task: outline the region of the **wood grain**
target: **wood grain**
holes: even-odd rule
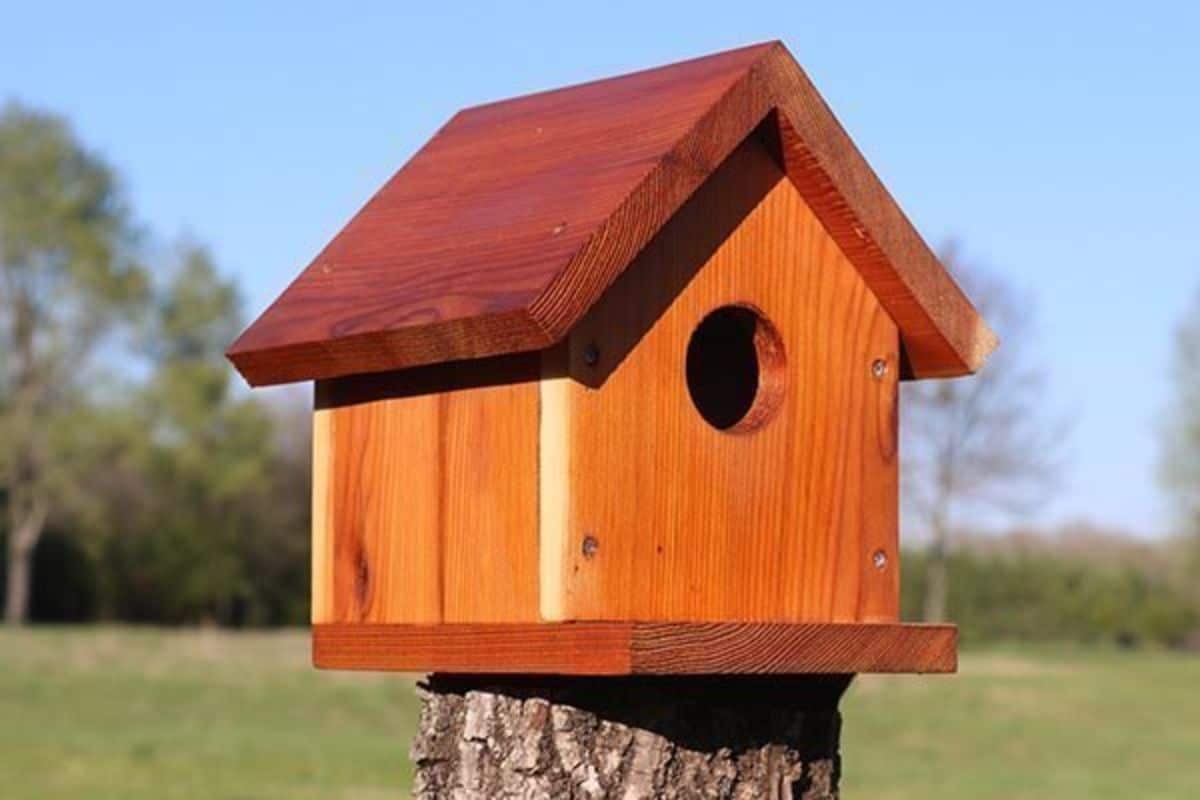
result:
[[[957,669],[957,636],[955,626],[904,624],[755,624],[737,623],[681,624],[621,622],[580,622],[552,624],[433,625],[325,624],[313,627],[313,662],[319,668],[413,672],[502,673],[586,675],[671,674],[952,673]]]
[[[537,367],[537,358],[477,366],[470,377],[448,364],[417,376],[401,374],[319,383],[315,452],[321,459],[316,468],[329,477],[314,481],[314,542],[314,622],[486,622],[536,619],[538,570],[537,527],[538,390]]]
[[[798,621],[895,621],[898,613],[896,400],[899,348],[896,326],[757,137],[749,138],[647,247],[569,336],[568,408],[554,412],[569,428],[566,541],[559,564],[543,563],[541,607],[545,616],[563,619]],[[689,336],[710,311],[728,304],[747,304],[763,312],[783,342],[782,395],[776,415],[749,434],[715,430],[696,412],[686,387],[684,363]],[[872,375],[875,360],[890,366],[882,377]],[[886,560],[881,569],[872,560],[877,552]],[[545,596],[558,586],[560,598]]]
[[[562,339],[655,234],[727,156],[764,119],[773,120],[786,171],[900,327],[908,371],[916,377],[964,374],[979,367],[995,339],[901,212],[783,45],[767,43],[625,76],[468,109],[456,115],[367,204],[230,349],[228,355],[247,380],[256,385],[345,375],[544,348]]]
[[[442,422],[444,449],[442,490],[438,498],[442,508],[444,620],[451,621],[524,621],[536,619],[538,604],[538,385],[531,383],[496,386],[449,394]]]
[[[323,575],[327,587],[314,594],[313,619],[320,622],[351,621],[434,622],[442,621],[440,506],[435,500],[442,487],[438,469],[428,469],[442,460],[439,426],[442,397],[430,395],[317,411],[324,420],[313,432],[327,438],[313,449],[325,452],[327,480],[314,483],[314,490],[326,490],[326,497],[313,503],[326,509],[325,515],[313,517],[314,576]],[[321,563],[322,554],[332,554],[331,560]],[[407,458],[394,457],[401,449]]]

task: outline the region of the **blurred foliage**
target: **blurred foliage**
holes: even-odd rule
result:
[[[1149,645],[1180,646],[1188,642],[1200,622],[1200,609],[1181,586],[1144,564],[1133,563],[1114,554],[1107,559],[1087,558],[1062,552],[1007,547],[989,552],[962,550],[949,554],[948,617],[957,624],[964,644],[986,641],[1070,641],[1128,646]],[[924,589],[924,551],[904,553],[902,591],[902,618],[920,619]]]
[[[238,328],[237,295],[231,284],[221,279],[205,250],[187,244],[174,256],[178,264],[157,294],[135,351],[145,358],[140,377],[122,376],[97,389],[69,420],[79,478],[75,492],[87,501],[73,503],[35,548],[32,611],[34,620],[63,621],[101,618],[154,623],[212,622],[229,625],[302,623],[307,619],[309,497],[307,409],[297,402],[271,405],[239,388],[221,353]]]
[[[0,110],[0,503],[8,619],[25,617],[24,598],[29,598],[35,618],[52,620],[106,618],[168,623],[208,620],[226,624],[298,622],[306,617],[308,512],[307,421],[287,406],[270,405],[238,385],[222,353],[242,325],[238,287],[220,274],[206,248],[188,241],[165,247],[135,225],[112,169],[78,140],[65,119],[11,102]],[[30,563],[34,574],[30,591],[7,591],[28,581]]]
[[[147,348],[153,368],[137,393],[112,412],[123,416],[125,450],[102,475],[108,489],[97,487],[99,496],[119,494],[123,502],[109,504],[99,522],[108,532],[99,556],[108,585],[108,613],[125,620],[167,622],[207,619],[227,623],[290,621],[296,618],[294,602],[278,596],[279,569],[265,561],[263,541],[275,546],[281,559],[290,560],[283,572],[287,588],[306,590],[307,585],[291,576],[304,568],[305,548],[278,541],[281,529],[294,540],[307,538],[307,527],[295,504],[307,504],[307,481],[281,486],[279,474],[297,478],[300,471],[281,463],[268,407],[245,392],[234,392],[233,375],[221,354],[240,326],[237,292],[220,278],[206,251],[191,245],[182,248],[178,269],[156,300]]]
[[[97,487],[97,493],[121,500],[109,504],[101,526],[109,530],[100,557],[108,583],[109,612],[126,620],[172,622],[205,619],[227,622],[279,620],[282,612],[277,608],[262,608],[250,554],[259,550],[253,541],[266,528],[297,520],[277,518],[273,510],[288,499],[272,497],[276,453],[272,437],[272,420],[264,405],[244,392],[234,395],[233,375],[221,354],[240,326],[234,285],[222,281],[204,250],[188,245],[181,254],[179,267],[155,303],[149,349],[153,370],[138,392],[121,407],[130,444],[120,469],[108,471],[108,488]],[[306,492],[303,484],[282,491]],[[301,527],[292,534],[306,535]]]

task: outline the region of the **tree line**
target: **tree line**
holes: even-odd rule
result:
[[[1084,526],[1041,532],[1018,528],[1002,534],[963,534],[963,541],[946,554],[948,580],[945,607],[949,618],[958,625],[961,640],[967,644],[991,641],[1068,641],[1122,646],[1200,647],[1200,594],[1194,587],[1193,544],[1180,537],[1147,541],[1119,532],[1098,531]],[[930,551],[910,550],[902,556],[902,616],[913,621],[924,617]]]
[[[238,286],[219,271],[206,247],[194,241],[165,242],[138,222],[112,166],[78,139],[66,119],[12,101],[0,109],[0,533],[6,621],[41,620],[113,619],[157,623],[281,624],[305,622],[308,602],[309,400],[304,394],[253,396],[242,389],[222,355],[244,322]],[[1155,572],[1121,570],[1043,549],[1030,557],[972,549],[968,522],[981,511],[1018,520],[1053,494],[1067,428],[1046,406],[1047,377],[1030,346],[1034,304],[1003,280],[971,263],[953,246],[941,256],[1002,338],[1002,347],[978,377],[906,384],[902,400],[906,536],[916,532],[925,546],[905,556],[904,604],[908,618],[955,619],[969,631],[1026,635],[1077,628],[1104,637],[1179,642],[1196,622],[1197,598]],[[1200,528],[1200,302],[1176,334],[1173,403],[1163,429],[1163,484],[1177,502],[1181,533]],[[1085,621],[1065,611],[1084,593],[1110,622]],[[1120,609],[1145,608],[1144,596],[1170,605],[1134,622]],[[1015,628],[980,619],[1012,618]],[[1196,564],[1194,544],[1179,550]]]

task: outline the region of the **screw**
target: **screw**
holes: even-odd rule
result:
[[[886,553],[881,549],[877,549],[872,556],[872,563],[876,569],[881,570],[886,567],[888,560]]]
[[[594,366],[598,364],[600,357],[600,352],[598,347],[594,342],[588,344],[583,351],[583,361],[588,366]]]
[[[877,379],[881,379],[888,373],[888,363],[886,359],[878,358],[871,363],[871,371],[873,376]]]
[[[594,536],[590,535],[586,535],[582,541],[582,553],[584,557],[590,559],[594,557],[599,547],[598,539]]]
[[[552,234],[556,236],[564,232],[568,224],[564,221],[557,224],[552,230]]]

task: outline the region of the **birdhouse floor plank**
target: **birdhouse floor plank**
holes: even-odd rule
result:
[[[561,623],[411,624],[332,623],[313,625],[313,662],[317,668],[372,671],[592,675],[673,674],[954,673],[957,667],[957,630],[955,626],[902,623],[785,623],[565,622]]]

